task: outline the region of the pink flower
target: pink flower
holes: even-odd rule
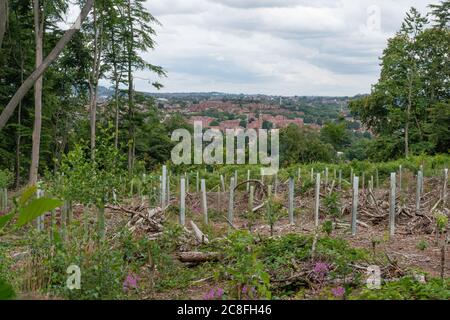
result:
[[[213,300],[215,296],[215,291],[216,290],[212,289],[206,294],[205,293],[204,300]]]
[[[203,296],[204,301],[205,300],[209,300],[222,299],[223,293],[224,295],[224,291],[222,288],[218,288],[217,291],[214,289],[212,289],[207,293]]]
[[[333,288],[331,291],[334,296],[334,297],[338,298],[342,298],[344,296],[345,292],[345,288],[341,287],[336,287],[338,288]]]
[[[315,273],[321,276],[328,274],[329,270],[329,265],[326,263],[319,262],[318,264],[317,262],[313,270],[314,272]]]
[[[137,289],[138,287],[138,282],[139,278],[137,275],[133,274],[128,274],[123,284],[123,287],[124,291],[127,291],[131,289]]]

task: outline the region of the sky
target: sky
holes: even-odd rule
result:
[[[425,13],[432,0],[199,0],[147,0],[145,5],[160,22],[162,26],[155,26],[157,47],[153,51],[144,53],[145,60],[153,64],[162,66],[167,72],[167,78],[156,79],[152,73],[145,71],[137,73],[137,77],[161,82],[165,87],[160,92],[207,92],[214,91],[231,93],[264,94],[291,96],[296,95],[351,96],[370,92],[371,85],[376,84],[380,71],[380,57],[390,37],[398,30],[407,11],[413,6]],[[155,92],[148,80],[136,79],[136,89],[140,91]]]

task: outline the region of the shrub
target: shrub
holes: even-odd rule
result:
[[[264,270],[264,266],[262,262],[258,260],[259,248],[255,244],[255,240],[249,231],[237,231],[229,236],[226,241],[225,254],[225,264],[222,269],[223,273],[230,277],[230,295],[235,298],[240,299],[246,297],[250,299],[255,299],[260,298],[267,299],[271,298],[269,274]]]
[[[7,170],[0,170],[0,189],[8,188],[12,183],[13,181],[13,173]]]

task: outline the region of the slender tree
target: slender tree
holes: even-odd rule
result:
[[[0,48],[1,48],[5,32],[6,32],[7,16],[7,1],[5,0],[0,0]]]
[[[93,5],[94,0],[87,0],[81,11],[79,16],[73,27],[66,31],[62,38],[59,41],[40,66],[27,78],[16,92],[0,115],[0,130],[2,130],[12,115],[17,106],[30,89],[32,88],[35,83],[43,74],[46,70],[58,57],[68,43],[79,29],[81,22],[85,20]]]
[[[43,79],[41,75],[37,80],[34,86],[35,112],[35,116],[32,143],[32,150],[29,180],[30,184],[36,184],[38,176],[40,145],[42,121],[42,99]],[[34,25],[35,41],[35,65],[37,69],[43,63],[43,40],[45,31],[44,28],[45,24],[44,5],[38,0],[33,0]]]
[[[135,115],[134,84],[133,71],[147,69],[155,73],[160,76],[165,75],[165,71],[159,66],[152,65],[144,60],[140,55],[141,52],[145,52],[155,48],[155,43],[152,37],[156,34],[153,24],[159,24],[158,20],[146,10],[143,4],[144,0],[127,0],[126,7],[126,13],[127,23],[125,35],[127,51],[127,55],[126,59],[127,63],[128,100],[128,169],[131,174],[134,168],[136,144],[136,131],[134,119]],[[157,88],[161,86],[156,82],[152,84]]]

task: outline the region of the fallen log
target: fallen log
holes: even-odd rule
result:
[[[200,243],[203,243],[208,244],[209,242],[208,238],[207,237],[198,227],[191,219],[190,224],[193,230],[195,236]]]
[[[177,254],[178,259],[182,262],[185,263],[200,263],[207,262],[218,261],[222,259],[222,255],[220,253],[212,252],[182,252]]]

